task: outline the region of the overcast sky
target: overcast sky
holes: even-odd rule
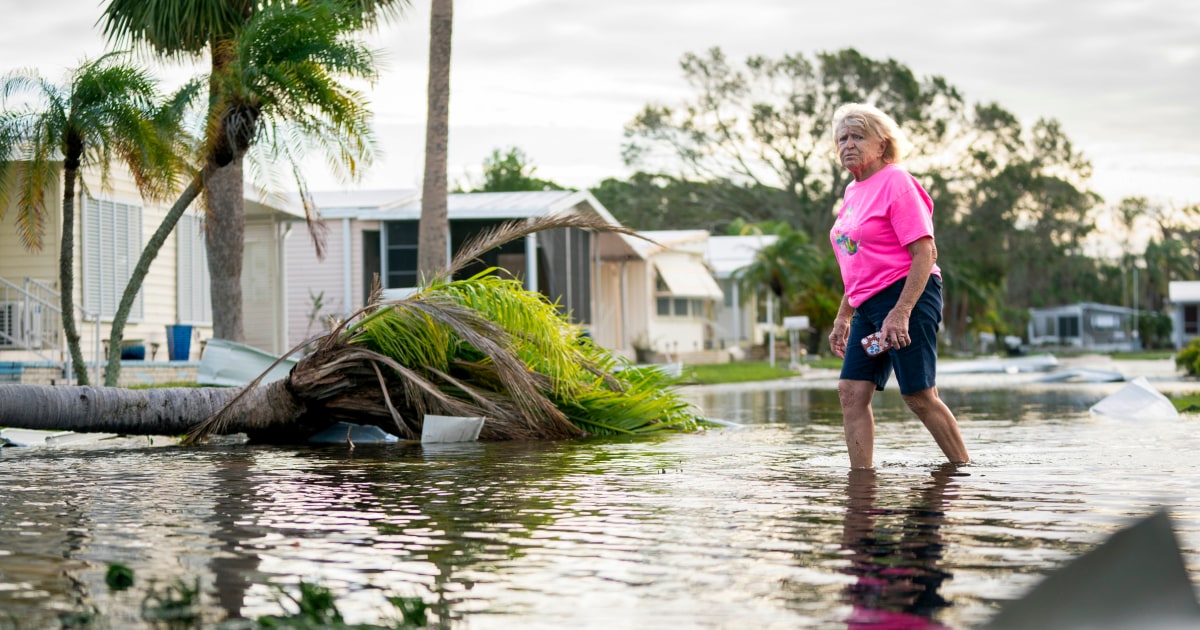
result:
[[[861,0],[852,3],[791,0],[605,0],[460,0],[456,1],[451,78],[450,178],[458,182],[475,175],[492,149],[518,146],[537,164],[537,175],[573,187],[590,187],[606,177],[627,176],[619,157],[623,126],[647,103],[677,104],[688,94],[678,63],[683,54],[720,46],[734,63],[754,54],[814,53],[852,47],[875,59],[893,58],[921,76],[942,75],[970,101],[994,101],[1030,123],[1040,117],[1055,118],[1095,166],[1092,187],[1111,201],[1140,194],[1180,205],[1200,202],[1200,2],[1193,0]],[[384,157],[357,188],[419,188],[423,150],[429,0],[417,0],[407,14],[369,39],[386,55],[383,78],[370,93]],[[56,79],[83,57],[94,57],[105,49],[97,25],[105,0],[0,0],[5,12],[5,35],[0,40],[0,70],[31,66]],[[312,189],[347,189],[317,167],[308,174]]]

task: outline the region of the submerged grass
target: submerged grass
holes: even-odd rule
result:
[[[405,630],[429,627],[428,606],[422,598],[393,596],[385,598],[393,608],[390,615],[393,619],[384,625],[346,623],[337,605],[335,594],[328,588],[300,580],[294,593],[282,586],[275,586],[283,614],[262,616],[255,619],[231,619],[220,623],[217,628],[233,630],[261,630],[270,629],[309,630]],[[179,579],[161,590],[152,578],[144,591],[140,617],[154,628],[182,629],[203,628],[201,610],[205,595],[196,578],[192,583]],[[110,591],[124,591],[134,586],[135,578],[133,570],[123,565],[109,564],[106,582]],[[83,611],[62,617],[71,620],[73,625],[90,626],[97,621],[96,611]]]
[[[762,381],[782,379],[796,376],[797,373],[781,363],[772,366],[767,362],[731,362],[725,363],[689,365],[685,367],[682,380],[682,384],[711,384]]]

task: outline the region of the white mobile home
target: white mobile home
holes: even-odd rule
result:
[[[144,202],[129,175],[114,166],[107,187],[102,187],[97,173],[85,171],[76,202],[74,277],[75,313],[69,314],[80,333],[83,358],[97,376],[108,357],[132,363],[122,371],[122,382],[153,380],[147,368],[155,363],[170,369],[199,358],[201,342],[212,335],[202,214],[192,209],[183,217],[154,260],[124,330],[125,348],[106,349],[112,316],[145,245],[166,214],[172,202]],[[9,381],[70,381],[60,308],[58,263],[60,254],[62,181],[58,178],[47,189],[43,247],[31,252],[20,243],[15,228],[16,205],[11,200],[0,223],[0,362],[9,366]],[[244,288],[255,293],[246,300],[247,340],[273,352],[281,348],[283,319],[262,314],[282,312],[280,240],[301,211],[247,199],[246,253]],[[173,329],[187,333],[168,340],[168,325]],[[45,374],[30,380],[29,373]],[[181,373],[166,378],[187,378]]]
[[[288,303],[290,339],[294,345],[326,330],[328,317],[343,318],[365,305],[377,280],[383,290],[403,290],[417,285],[416,252],[421,205],[419,195],[411,190],[317,193],[313,195],[328,236],[325,257],[319,260],[307,239],[288,238]],[[631,348],[628,322],[623,306],[621,277],[606,276],[607,267],[640,258],[637,252],[620,234],[604,232],[596,233],[572,228],[542,232],[487,253],[482,262],[466,271],[468,275],[487,267],[498,267],[523,280],[527,288],[540,291],[559,303],[575,322],[585,327],[600,344],[613,349]],[[570,191],[450,194],[447,201],[451,235],[447,261],[467,241],[484,230],[509,221],[568,213],[589,213],[616,225],[615,219],[590,193]]]
[[[753,263],[760,250],[772,244],[779,238],[775,235],[748,235],[744,236],[713,236],[708,239],[705,260],[723,294],[723,300],[716,304],[714,320],[716,343],[719,348],[743,347],[760,343],[771,324],[767,319],[767,308],[760,307],[775,296],[759,291],[746,296],[736,279],[737,272]]]
[[[1033,347],[1044,346],[1070,347],[1103,352],[1132,349],[1137,340],[1133,332],[1134,309],[1124,307],[1092,303],[1079,303],[1065,306],[1046,308],[1031,308],[1028,329],[1029,342]]]

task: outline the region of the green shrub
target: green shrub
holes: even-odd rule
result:
[[[1189,375],[1194,376],[1200,375],[1200,338],[1195,338],[1184,348],[1177,353],[1175,361],[1177,366],[1185,370]]]

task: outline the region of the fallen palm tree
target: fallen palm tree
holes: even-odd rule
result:
[[[497,245],[541,230],[570,227],[631,233],[596,218],[568,214],[503,225],[466,246],[449,267],[404,300],[377,300],[304,347],[314,348],[299,360],[286,379],[244,388],[172,388],[141,390],[115,388],[0,386],[0,426],[132,434],[187,434],[187,442],[198,442],[214,435],[245,433],[258,442],[297,442],[339,421],[374,425],[403,439],[419,439],[425,414],[486,417],[481,439],[550,439],[697,429],[705,422],[672,391],[670,378],[656,369],[635,367],[593,342],[542,294],[525,290],[518,280],[485,272],[464,280],[451,280],[455,272]]]

